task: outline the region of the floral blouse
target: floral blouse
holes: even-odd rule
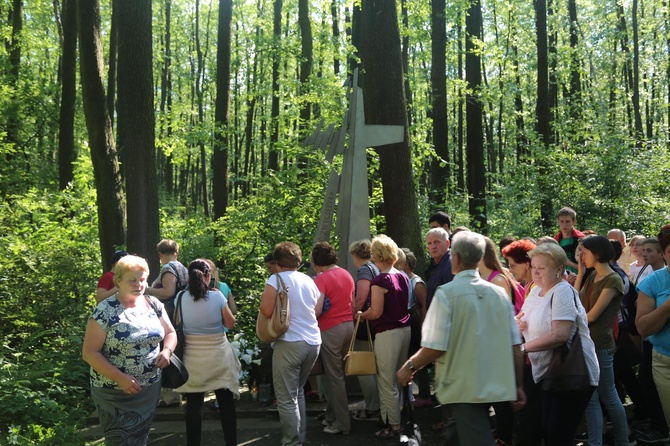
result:
[[[150,306],[143,305],[143,297],[138,298],[138,305],[134,308],[124,308],[115,295],[98,304],[91,316],[102,328],[107,335],[101,351],[104,357],[113,365],[123,372],[134,377],[140,386],[147,386],[158,382],[161,378],[161,369],[154,366],[159,353],[159,345],[165,334],[160,318],[164,308],[162,303],[154,297],[146,297],[152,301]],[[96,387],[120,389],[116,383],[91,368],[90,373],[91,386]]]

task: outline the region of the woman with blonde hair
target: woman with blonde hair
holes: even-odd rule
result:
[[[409,285],[406,276],[395,268],[398,247],[392,239],[383,235],[374,238],[371,245],[372,258],[380,270],[380,274],[371,281],[371,307],[359,315],[361,319],[370,321],[371,329],[376,335],[374,347],[377,365],[377,380],[380,399],[380,411],[385,427],[374,434],[379,438],[396,438],[402,430],[400,414],[400,394],[395,372],[400,369],[407,358],[411,334],[408,306],[409,298]]]
[[[91,367],[90,373],[91,395],[97,409],[107,445],[129,444],[135,445],[146,444],[159,397],[161,386],[161,371],[170,364],[170,357],[177,344],[177,338],[163,305],[157,298],[145,296],[149,267],[143,258],[131,254],[119,259],[114,270],[114,282],[119,291],[98,304],[88,320],[83,345],[83,358]],[[158,347],[163,340],[163,348]]]
[[[645,241],[646,237],[642,235],[636,235],[631,238],[629,245],[630,253],[636,259],[629,265],[629,278],[634,286],[637,279],[638,275],[645,265],[645,261],[643,257],[643,242]]]
[[[535,286],[525,300],[522,310],[516,317],[525,341],[520,350],[527,352],[532,366],[532,375],[539,394],[539,405],[533,406],[538,425],[542,426],[542,435],[546,445],[559,445],[572,446],[577,429],[593,392],[599,381],[600,374],[594,344],[590,336],[586,312],[575,290],[567,281],[563,280],[563,272],[568,260],[565,251],[558,244],[546,243],[532,250],[528,253],[531,260],[533,281]],[[591,386],[590,389],[556,393],[541,388],[555,349],[572,339],[578,330]]]

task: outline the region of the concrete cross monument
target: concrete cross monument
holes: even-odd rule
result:
[[[348,254],[348,247],[354,241],[370,238],[370,222],[366,152],[366,148],[404,142],[404,127],[388,125],[366,125],[365,120],[362,89],[358,85],[358,69],[355,68],[351,85],[347,85],[347,95],[350,105],[344,116],[342,128],[336,130],[332,124],[325,131],[321,122],[314,133],[303,142],[304,146],[311,145],[326,151],[326,159],[331,162],[336,155],[343,154],[342,174],[338,174],[335,169],[331,170],[318,227],[314,242],[330,240],[333,216],[337,208],[335,233],[339,238],[339,266],[345,268],[356,278],[356,268]],[[346,133],[349,143],[345,146]]]

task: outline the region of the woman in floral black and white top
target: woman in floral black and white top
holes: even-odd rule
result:
[[[177,339],[173,327],[163,309],[163,305],[158,299],[143,295],[147,287],[148,266],[145,260],[136,256],[127,256],[119,260],[115,269],[114,280],[119,292],[99,303],[88,321],[83,346],[83,358],[91,367],[91,395],[98,410],[101,425],[105,434],[106,445],[146,445],[161,386],[161,369],[170,364],[170,356],[176,345]],[[159,346],[163,339],[165,344],[162,351]]]

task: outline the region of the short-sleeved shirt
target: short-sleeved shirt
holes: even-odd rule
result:
[[[290,342],[304,341],[311,345],[321,345],[321,336],[316,317],[315,307],[320,296],[320,292],[313,280],[305,274],[297,271],[284,271],[279,273],[287,288],[290,308],[290,322],[288,331],[278,339]],[[278,289],[277,277],[273,273],[265,283],[275,289]]]
[[[516,385],[513,352],[513,346],[522,343],[514,318],[513,308],[503,288],[489,283],[482,279],[476,269],[458,272],[453,281],[438,288],[423,324],[421,346],[446,352],[436,360],[435,380],[437,400],[442,404],[459,403],[488,403],[516,400]]]
[[[410,280],[410,297],[409,308],[413,305],[416,300],[415,290],[416,290],[418,284],[425,284],[424,280],[419,276],[418,275],[414,275]]]
[[[176,261],[171,261],[161,267],[159,275],[155,280],[152,285],[153,288],[158,288],[162,287],[162,283],[164,275],[169,273],[175,276],[177,289],[185,288],[188,283],[188,271],[186,267],[178,261],[174,260]]]
[[[223,282],[219,281],[218,287],[221,292],[228,301],[231,291],[231,289],[228,284],[227,284]]]
[[[101,288],[106,290],[110,290],[115,287],[115,284],[113,279],[114,277],[114,272],[112,271],[108,271],[102,275],[97,284],[97,288]]]
[[[338,267],[324,271],[316,276],[314,280],[320,292],[329,298],[330,302],[330,309],[318,318],[318,324],[321,331],[325,331],[342,323],[353,321],[352,308],[352,303],[355,287],[353,279],[346,269]]]
[[[667,267],[659,270],[655,271],[638,284],[637,290],[642,292],[651,298],[655,300],[655,307],[657,308],[665,302],[670,294],[670,273]],[[649,340],[657,351],[663,355],[670,356],[670,324],[666,323],[660,331],[650,336]]]
[[[410,322],[410,316],[408,311],[409,293],[409,285],[406,276],[399,272],[395,273],[381,273],[372,280],[371,286],[378,286],[386,290],[383,296],[384,302],[384,307],[381,315],[378,319],[370,321],[371,330],[376,334],[393,329],[409,326]]]
[[[617,317],[623,297],[623,282],[620,276],[615,271],[607,275],[597,282],[595,280],[596,271],[592,271],[586,279],[580,291],[580,300],[588,313],[596,304],[603,290],[610,288],[615,290],[616,294],[598,318],[589,324],[590,333],[596,349],[614,349],[616,345],[613,334],[612,329],[613,322]]]
[[[431,271],[427,284],[426,305],[429,308],[435,293],[438,287],[452,281],[454,277],[452,272],[451,253],[449,250],[440,260]]]
[[[523,333],[526,342],[536,339],[551,331],[552,327],[552,321],[577,321],[571,328],[569,340],[573,337],[578,325],[585,359],[589,374],[591,384],[597,386],[599,381],[599,367],[595,351],[595,347],[588,328],[586,311],[577,296],[576,291],[567,281],[563,280],[545,292],[544,296],[540,296],[541,288],[536,284],[531,290],[522,307],[523,319],[528,324]],[[534,352],[529,352],[528,356],[531,362],[533,378],[536,383],[540,382],[546,373],[553,354],[553,349]]]
[[[151,305],[146,305],[144,297],[138,297],[135,308],[124,308],[115,295],[99,303],[94,310],[90,317],[99,324],[106,334],[101,353],[109,362],[123,372],[134,377],[140,386],[144,387],[158,382],[161,376],[160,369],[155,367],[155,362],[160,350],[159,345],[164,337],[165,332],[160,320],[163,310],[163,304],[154,297],[146,297],[151,300]],[[117,383],[96,371],[91,366],[90,373],[90,386],[106,388],[119,389]]]
[[[207,299],[201,299],[194,301],[192,296],[188,290],[186,290],[178,296],[181,301],[181,310],[184,334],[189,335],[207,335],[220,334],[224,333],[224,329],[222,315],[222,310],[227,306],[227,300],[221,292],[216,290],[210,290],[207,294]],[[178,306],[177,301],[174,306]]]
[[[360,267],[357,271],[355,287],[355,296],[358,291],[358,282],[361,280],[366,280],[371,282],[373,278],[379,275],[379,269],[372,261],[368,261]],[[366,311],[370,306],[370,292],[369,290],[367,299],[362,308],[362,311]]]

